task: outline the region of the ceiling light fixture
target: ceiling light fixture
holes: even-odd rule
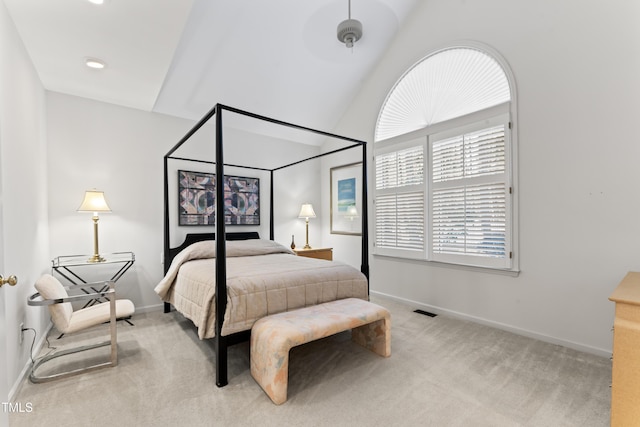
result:
[[[99,5],[103,4],[105,0],[87,0],[91,3]]]
[[[339,41],[345,44],[347,48],[351,48],[352,50],[354,44],[362,37],[363,33],[363,27],[361,22],[357,20],[351,18],[351,0],[348,0],[348,19],[340,23],[337,28],[337,37]]]
[[[97,69],[104,69],[106,65],[104,61],[94,58],[87,58],[85,61],[86,66],[90,68]]]

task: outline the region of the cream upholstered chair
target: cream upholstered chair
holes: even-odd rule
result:
[[[115,295],[114,283],[109,281],[65,288],[58,279],[49,274],[45,274],[36,282],[35,287],[38,292],[29,297],[28,305],[44,305],[48,306],[53,324],[62,334],[69,334],[100,324],[110,322],[110,340],[94,344],[68,349],[45,356],[39,359],[33,364],[29,378],[32,382],[37,383],[70,376],[105,367],[117,366],[117,346],[116,319],[130,317],[135,311],[134,304],[129,300],[116,300]],[[36,376],[36,370],[46,362],[58,357],[100,347],[111,345],[110,361],[46,376]],[[71,303],[75,301],[90,300],[99,298],[107,298],[110,302],[100,303],[74,311]],[[67,290],[81,290],[86,293],[69,296]],[[95,291],[99,288],[105,290]]]

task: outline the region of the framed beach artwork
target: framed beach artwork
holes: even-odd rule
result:
[[[186,171],[178,170],[179,225],[215,225],[215,174],[211,173]],[[224,175],[225,224],[232,225],[260,225],[259,192],[259,178],[254,178]]]
[[[360,215],[362,211],[362,162],[331,168],[330,171],[330,185],[331,211],[330,220],[331,224],[330,231],[333,234],[361,235],[362,231],[362,220]]]

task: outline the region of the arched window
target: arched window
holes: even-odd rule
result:
[[[457,46],[434,52],[410,68],[391,89],[380,111],[375,132],[375,253],[449,263],[512,270],[517,268],[514,252],[516,237],[514,230],[515,169],[514,104],[513,82],[507,73],[508,69],[484,49],[476,47]]]

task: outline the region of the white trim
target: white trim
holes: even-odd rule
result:
[[[483,121],[490,121],[497,116],[506,114],[510,114],[511,102],[506,102],[489,108],[461,116],[448,120],[436,123],[428,127],[420,129],[404,134],[376,142],[374,146],[375,152],[387,152],[397,150],[393,147],[402,147],[401,143],[403,143],[420,138],[439,134],[448,131],[446,129],[462,127]]]
[[[510,117],[508,112],[509,102],[498,106],[467,115],[456,118],[443,123],[442,130],[436,129],[428,133],[430,142],[436,142],[440,140],[466,133],[477,131],[486,128],[509,123]]]
[[[410,259],[414,260],[425,261],[426,253],[426,249],[420,250],[415,250],[396,248],[377,247],[374,240],[374,244],[372,254],[377,256],[381,256],[404,259]],[[426,247],[426,240],[425,245]]]
[[[440,261],[428,260],[424,258],[411,258],[402,256],[395,254],[371,253],[376,257],[391,258],[400,261],[418,261],[427,265],[436,267],[447,268],[465,271],[470,271],[482,273],[505,275],[506,276],[517,277],[520,272],[519,270],[494,268],[483,266],[479,266],[464,264],[456,264]]]

